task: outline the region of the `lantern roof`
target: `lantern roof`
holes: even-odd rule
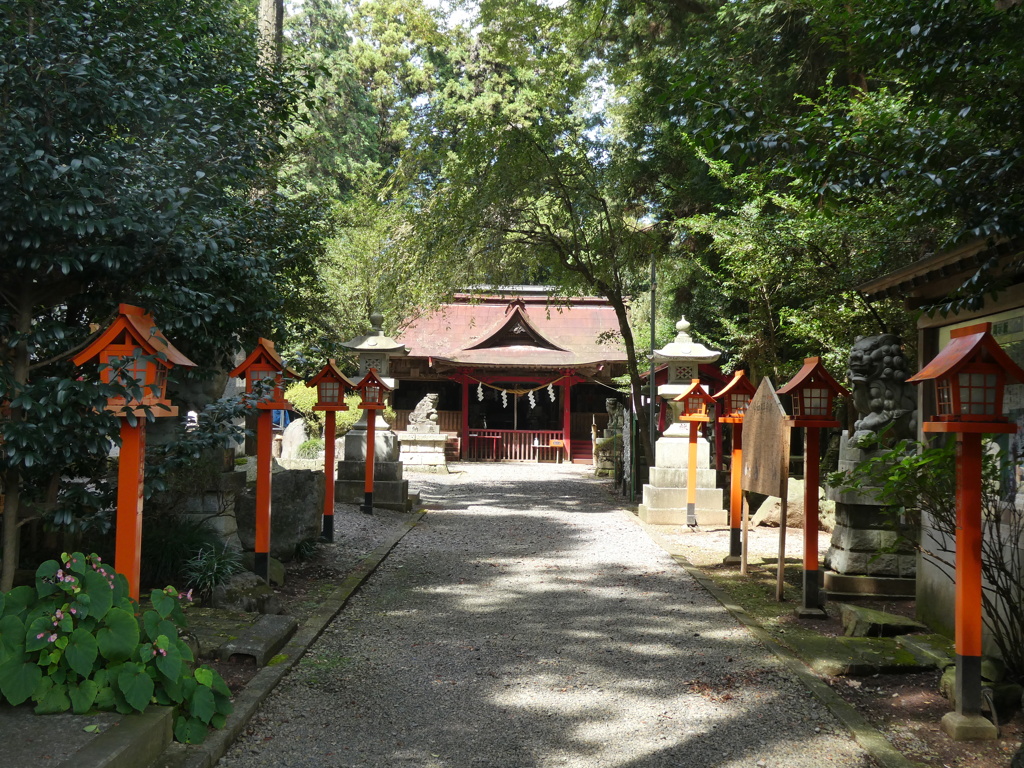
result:
[[[228,375],[232,377],[244,377],[249,369],[255,365],[269,365],[273,369],[298,379],[299,373],[287,367],[283,360],[276,351],[274,342],[261,337],[248,357]]]
[[[921,382],[955,375],[958,371],[971,362],[983,362],[997,365],[1005,371],[1007,378],[1024,384],[1024,370],[1013,361],[1000,346],[991,332],[991,323],[982,323],[953,330],[949,342],[938,355],[916,374],[908,378],[906,382]]]
[[[777,390],[777,394],[789,394],[810,383],[822,383],[829,387],[835,395],[840,395],[847,398],[851,394],[835,380],[822,365],[819,357],[805,358],[804,364],[800,371],[782,387]]]
[[[91,343],[73,358],[72,362],[77,366],[98,357],[104,349],[113,344],[125,332],[145,354],[157,356],[157,361],[166,368],[177,366],[193,369],[197,365],[170,343],[156,326],[151,315],[139,307],[123,303],[118,308],[118,317]]]
[[[375,384],[382,387],[386,391],[392,391],[393,388],[387,385],[386,380],[379,376],[376,368],[370,368],[360,381],[352,385],[359,389],[364,389]]]
[[[691,382],[690,386],[681,394],[673,398],[674,401],[681,402],[689,398],[696,396],[709,405],[714,405],[715,399],[705,391],[701,385],[699,378],[695,378]]]
[[[306,382],[306,387],[314,387],[325,380],[332,381],[337,381],[349,387],[356,387],[356,382],[342,374],[338,368],[335,359],[331,358],[313,378]]]
[[[732,380],[721,390],[714,395],[714,400],[720,400],[734,394],[740,394],[747,395],[751,397],[755,394],[756,390],[752,383],[747,376],[745,371],[741,369],[735,372]]]
[[[677,335],[674,340],[661,349],[654,350],[651,356],[656,362],[689,361],[701,363],[709,363],[715,361],[721,356],[721,352],[710,349],[698,342],[693,341],[688,332],[692,325],[683,316],[676,324]]]
[[[367,335],[356,337],[346,342],[340,343],[343,347],[357,353],[365,353],[369,352],[382,353],[392,356],[407,356],[409,352],[405,345],[385,335],[382,330],[383,316],[377,312],[370,314],[371,332]]]

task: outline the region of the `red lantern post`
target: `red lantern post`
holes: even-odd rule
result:
[[[127,578],[131,598],[139,600],[145,448],[145,425],[147,413],[159,417],[176,416],[178,411],[166,398],[167,371],[174,366],[192,368],[196,365],[166,340],[144,309],[121,303],[118,317],[98,338],[72,359],[77,367],[95,359],[104,367],[101,374],[106,382],[119,381],[123,384],[142,388],[142,398],[129,400],[123,397],[110,397],[105,408],[121,416],[115,544],[115,569]]]
[[[698,378],[693,378],[689,388],[673,399],[682,403],[682,412],[678,419],[690,425],[689,433],[687,487],[687,525],[693,527],[697,526],[696,513],[696,506],[698,443],[700,425],[710,422],[710,410],[714,405],[714,399],[704,391]]]
[[[817,357],[805,358],[804,365],[794,378],[778,390],[778,394],[791,394],[793,414],[789,420],[791,426],[805,428],[805,467],[803,587],[803,603],[797,614],[807,618],[825,617],[822,607],[823,596],[820,591],[821,573],[819,568],[818,543],[819,510],[818,495],[820,468],[820,429],[841,426],[833,417],[833,402],[837,394],[847,398],[850,394],[830,376]]]
[[[270,382],[271,388],[256,405],[258,410],[257,427],[256,518],[254,572],[269,583],[269,557],[271,533],[271,469],[273,433],[272,410],[290,410],[291,406],[284,397],[284,376],[297,377],[296,373],[287,367],[276,351],[272,341],[260,338],[256,346],[246,359],[228,375],[243,378],[246,383],[245,393],[252,394],[256,391],[258,382]]]
[[[367,415],[366,464],[364,490],[364,503],[360,511],[366,514],[373,514],[373,495],[375,448],[375,428],[376,416],[374,412],[385,408],[386,395],[391,390],[378,375],[376,368],[370,368],[361,381],[355,385],[363,399],[358,408],[372,412]]]
[[[741,524],[743,496],[742,491],[742,450],[743,424],[747,409],[755,391],[744,370],[735,373],[731,382],[713,397],[719,409],[718,423],[732,424],[732,445],[730,479],[730,551],[723,561],[728,564],[739,563],[742,558]]]
[[[982,600],[981,544],[982,434],[1015,433],[1017,428],[1003,416],[1003,392],[1007,379],[1024,383],[1024,372],[1000,347],[991,333],[991,323],[983,323],[951,331],[950,341],[938,356],[907,382],[934,381],[938,414],[922,425],[923,431],[930,433],[955,433],[957,437],[956,488],[955,624],[956,670],[955,694],[956,709],[943,717],[941,725],[947,734],[957,740],[997,738],[998,728],[981,715]]]
[[[307,387],[316,387],[318,398],[313,410],[325,412],[325,427],[324,431],[325,449],[325,484],[322,535],[327,542],[334,542],[334,511],[336,468],[335,454],[336,432],[336,412],[349,410],[344,399],[346,389],[355,386],[339,370],[334,359],[330,359],[317,375],[306,384]]]

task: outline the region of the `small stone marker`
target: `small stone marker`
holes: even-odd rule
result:
[[[237,637],[221,646],[217,654],[220,659],[236,659],[246,657],[254,659],[257,667],[263,667],[287,642],[297,629],[297,621],[294,617],[281,615],[264,615],[254,624],[250,626]]]

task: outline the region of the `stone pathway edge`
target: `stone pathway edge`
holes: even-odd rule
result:
[[[234,709],[223,729],[212,731],[202,744],[185,746],[174,742],[156,762],[153,768],[212,768],[225,753],[275,687],[293,667],[360,587],[374,572],[407,533],[421,521],[426,512],[421,510],[388,540],[364,558],[328,597],[317,612],[308,618],[274,659],[253,677],[234,701]]]
[[[648,524],[639,519],[630,511],[622,509],[622,514],[641,527],[654,542],[663,549],[698,583],[719,602],[764,645],[775,654],[785,666],[844,725],[858,744],[883,768],[928,768],[924,764],[909,760],[900,752],[850,704],[837,694],[823,681],[797,656],[780,644],[740,606],[731,601],[728,595],[684,556],[666,547]]]

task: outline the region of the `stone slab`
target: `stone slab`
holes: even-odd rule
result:
[[[671,509],[680,508],[685,510],[687,506],[687,488],[660,487],[649,485],[644,485],[642,500],[645,506],[654,509]],[[713,488],[703,488],[697,487],[695,497],[695,504],[698,509],[719,510],[723,508],[724,493],[721,489]]]
[[[664,488],[684,488],[688,486],[688,469],[656,466],[650,469],[649,485]],[[696,484],[698,488],[715,488],[717,483],[717,473],[712,469],[698,469],[696,473]]]
[[[253,658],[257,667],[264,667],[286,643],[296,631],[298,624],[293,616],[278,615],[274,616],[264,615],[254,624],[250,626],[237,637],[223,644],[218,651],[217,658],[229,660],[243,658]]]
[[[936,634],[926,634],[924,635],[905,635],[897,637],[897,643],[913,655],[920,663],[932,666],[940,670],[944,670],[951,666],[955,665],[955,647],[952,640],[942,635]]]
[[[941,723],[942,730],[951,738],[956,741],[981,740],[990,740],[998,738],[999,730],[994,724],[982,715],[965,715],[954,712],[950,712],[943,716]]]
[[[688,525],[686,507],[680,508],[654,508],[641,504],[638,508],[638,516],[646,523],[652,525]],[[695,511],[697,526],[721,526],[728,524],[728,514],[726,510],[720,509],[709,509],[697,507]]]
[[[839,606],[844,632],[847,637],[891,637],[918,632],[927,632],[927,627],[912,619],[861,606],[844,603]]]

